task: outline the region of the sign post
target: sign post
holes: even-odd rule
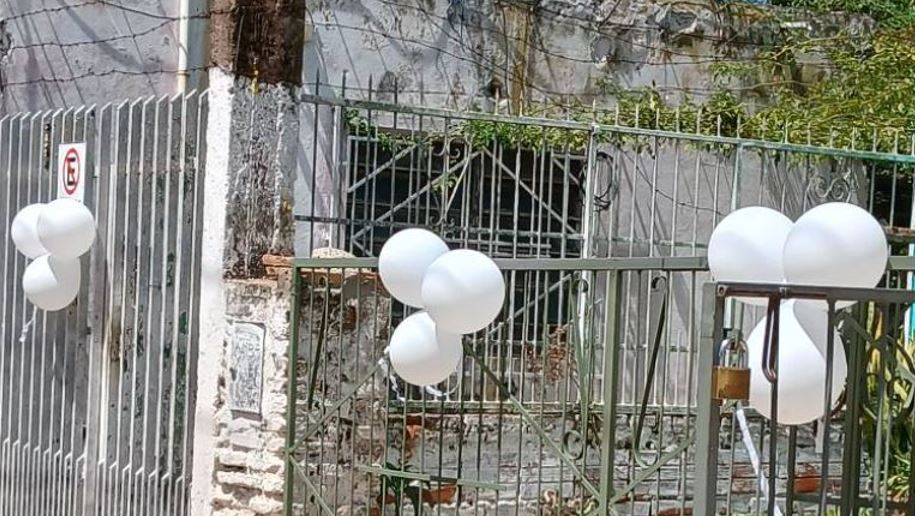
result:
[[[84,202],[86,176],[85,178],[86,148],[86,143],[72,143],[70,144],[60,144],[58,151],[58,198],[71,198],[80,202]]]

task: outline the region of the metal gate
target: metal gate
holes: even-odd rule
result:
[[[8,515],[187,514],[194,403],[201,222],[206,94],[190,94],[52,111],[9,115],[0,120],[0,236],[4,266],[0,293],[0,514]],[[37,312],[24,298],[19,284],[27,261],[15,251],[8,234],[9,222],[22,206],[56,197],[56,167],[59,143],[86,142],[86,201],[98,222],[97,243],[83,260],[83,284],[77,302],[57,313]]]
[[[867,145],[841,150],[802,143],[757,141],[721,135],[624,125],[459,112],[348,99],[344,90],[340,98],[304,97],[306,117],[312,116],[310,161],[302,164],[312,192],[295,213],[305,252],[330,244],[364,258],[298,260],[290,367],[287,512],[305,514],[380,514],[407,511],[441,514],[574,514],[591,511],[638,515],[687,514],[694,508],[698,351],[704,245],[718,220],[745,205],[767,205],[796,217],[812,205],[836,199],[863,205],[889,226],[908,226],[912,204],[907,194],[915,155],[873,152]],[[501,260],[510,292],[500,319],[487,331],[465,340],[465,363],[461,373],[436,389],[407,389],[385,367],[383,355],[391,330],[408,312],[386,297],[375,273],[373,258],[392,231],[409,226],[425,226],[439,233],[453,246],[476,248]],[[729,488],[728,507],[732,514],[750,513],[759,495],[747,454],[733,445],[739,432],[734,424],[724,429],[732,450],[715,474]],[[812,428],[800,430],[799,461],[816,462]],[[748,308],[730,313],[736,327],[749,331],[763,310]],[[908,252],[909,232],[890,228],[895,254]],[[911,272],[887,276],[886,285],[896,288],[912,284]],[[757,436],[763,424],[750,418]]]
[[[754,480],[755,502],[745,513],[775,515],[813,514],[842,516],[915,514],[915,472],[912,467],[915,456],[915,430],[912,420],[915,409],[915,349],[903,330],[905,315],[915,301],[915,291],[903,289],[856,289],[779,285],[708,285],[704,287],[698,375],[698,403],[695,489],[697,514],[735,514],[732,477],[723,489],[720,481],[721,457],[729,452],[723,425],[737,426],[739,415],[733,402],[722,403],[712,400],[712,368],[720,363],[717,351],[724,341],[725,302],[735,295],[769,299],[769,316],[778,321],[782,300],[822,300],[826,309],[825,340],[825,365],[843,346],[849,366],[843,395],[835,407],[827,394],[834,381],[832,367],[825,368],[825,390],[819,393],[825,416],[817,422],[820,442],[814,462],[801,460],[799,454],[807,425],[797,426],[780,425],[775,421],[759,421],[759,475]],[[763,357],[795,343],[773,339],[764,343]],[[779,403],[777,359],[773,359],[771,377],[776,387],[772,389],[772,408]],[[911,259],[891,259],[891,267],[909,273],[915,265]],[[853,301],[857,303],[852,309],[836,309],[838,301]]]
[[[313,259],[297,261],[291,358],[292,369],[287,500],[288,514],[435,514],[604,514],[621,509],[632,514],[687,506],[692,494],[688,479],[695,435],[693,422],[695,374],[692,367],[697,341],[691,336],[683,346],[666,346],[666,304],[673,298],[668,284],[692,285],[684,294],[693,300],[707,275],[702,258],[617,258],[613,259],[499,259],[511,292],[501,318],[491,328],[464,339],[465,357],[462,368],[444,385],[421,389],[402,384],[388,367],[384,352],[393,325],[403,314],[382,289],[371,259]],[[618,342],[649,340],[655,349],[651,374],[639,379],[644,396],[631,403],[621,397],[622,384],[629,379]],[[663,308],[645,325],[639,315],[650,304]],[[691,372],[683,383],[665,380],[679,367]],[[647,485],[665,494],[660,505],[644,496]]]

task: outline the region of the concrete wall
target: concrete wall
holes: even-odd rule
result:
[[[105,3],[69,0],[62,2],[47,0],[11,0],[0,5],[0,112],[6,113],[109,102],[151,95],[169,94],[176,92],[179,37],[179,0],[120,0]]]
[[[716,57],[735,58],[754,54],[756,41],[777,29],[768,23],[729,14],[729,10],[710,2],[679,2],[554,0],[531,7],[522,2],[497,3],[484,0],[460,0],[452,2],[410,2],[379,0],[311,0],[313,31],[306,40],[305,82],[314,82],[316,75],[339,88],[347,71],[347,88],[353,95],[364,94],[371,84],[378,99],[412,103],[459,108],[475,105],[485,109],[491,107],[493,87],[500,86],[502,98],[534,100],[561,99],[571,95],[586,105],[604,95],[607,81],[628,88],[653,86],[675,101],[685,95],[700,97],[709,92],[711,76],[707,69]]]

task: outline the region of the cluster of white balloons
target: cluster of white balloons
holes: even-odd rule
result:
[[[473,250],[450,250],[442,239],[430,231],[417,228],[410,228],[394,234],[384,245],[379,256],[379,275],[390,294],[407,306],[424,309],[403,320],[393,331],[389,348],[389,358],[394,371],[406,382],[421,386],[438,384],[446,379],[459,368],[463,357],[462,334],[473,333],[487,327],[500,313],[505,297],[505,283],[500,269],[488,256]]]
[[[18,212],[10,225],[10,235],[17,249],[32,261],[25,270],[22,281],[25,296],[35,306],[47,311],[57,311],[69,306],[78,295],[81,281],[80,257],[90,249],[95,240],[96,222],[90,210],[79,201],[68,198],[61,198],[46,204],[40,203],[28,205]]]
[[[733,211],[717,225],[710,239],[708,251],[709,266],[714,280],[722,282],[769,283],[859,288],[873,288],[878,284],[886,269],[888,248],[884,230],[869,212],[852,204],[835,202],[816,206],[805,213],[795,222],[775,210],[756,206]],[[788,300],[780,308],[778,360],[778,423],[792,425],[804,424],[823,417],[826,380],[827,307],[824,301]],[[762,372],[762,356],[766,319],[754,328],[747,340],[749,365],[751,372],[750,405],[767,418],[771,418],[771,385]],[[834,349],[832,366],[831,405],[835,404],[843,389],[847,373],[844,347],[838,333],[834,330]],[[750,304],[766,305],[765,298],[738,298]],[[839,302],[837,308],[851,306],[852,302]]]

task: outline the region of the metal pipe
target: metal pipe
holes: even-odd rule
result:
[[[202,91],[206,86],[206,57],[208,53],[208,20],[210,14],[208,10],[208,0],[179,0],[179,27],[177,88],[177,92]]]

